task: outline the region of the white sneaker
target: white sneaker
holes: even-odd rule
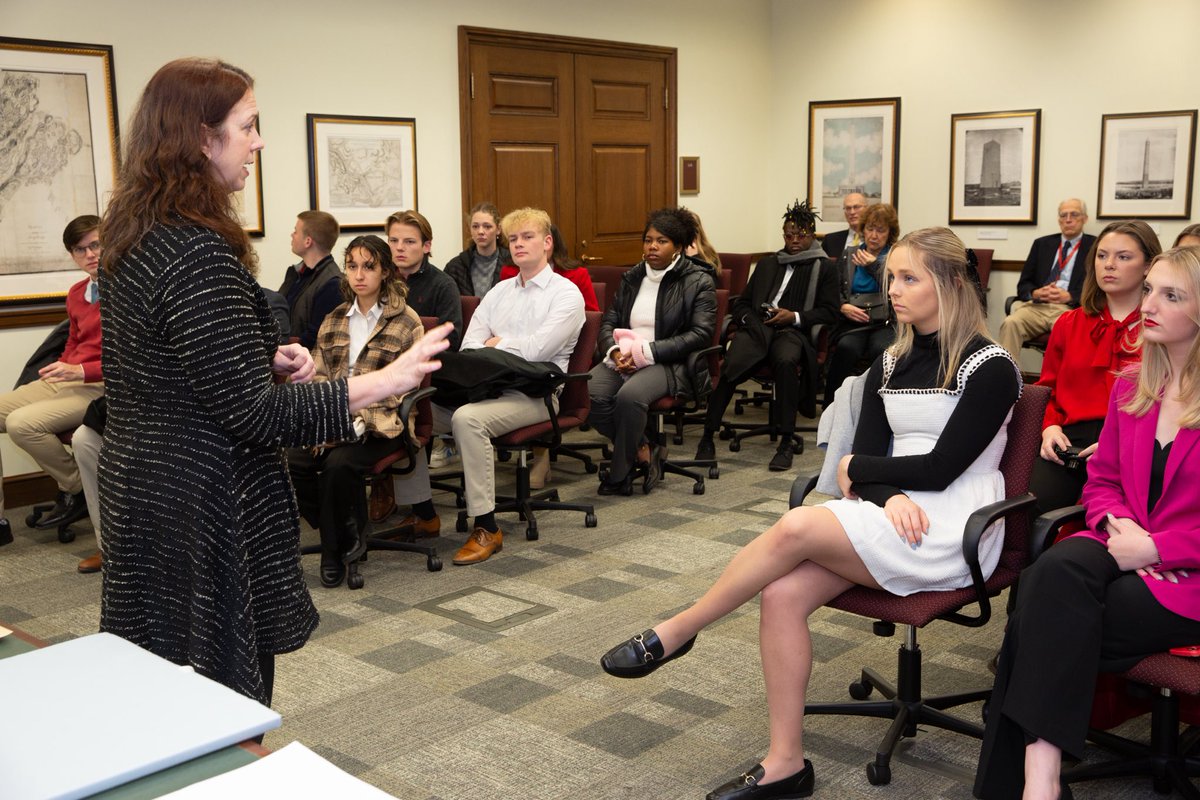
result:
[[[435,439],[430,458],[429,465],[431,469],[440,469],[457,462],[461,460],[456,448],[440,439]]]

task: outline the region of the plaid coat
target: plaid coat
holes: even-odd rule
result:
[[[354,365],[354,374],[359,375],[381,369],[411,347],[423,334],[423,327],[419,315],[402,301],[397,307],[384,306],[378,323],[369,336]],[[351,304],[347,302],[336,307],[326,318],[319,330],[313,353],[317,381],[331,381],[349,376],[349,353],[350,343],[348,311]],[[367,431],[385,438],[396,438],[404,429],[396,413],[402,401],[402,395],[393,395],[380,402],[360,410],[358,414],[365,422]]]

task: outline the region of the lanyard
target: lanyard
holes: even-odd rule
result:
[[[1068,253],[1064,253],[1066,243],[1066,239],[1060,244],[1059,253],[1059,258],[1058,271],[1060,274],[1064,271],[1066,266],[1075,255],[1082,241],[1081,237],[1074,245]]]

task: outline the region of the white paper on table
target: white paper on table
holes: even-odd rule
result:
[[[162,800],[226,800],[232,797],[335,797],[341,800],[383,800],[393,796],[347,773],[298,742],[292,743],[250,764],[200,782],[163,796]]]

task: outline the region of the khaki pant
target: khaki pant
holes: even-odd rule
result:
[[[999,342],[1012,356],[1020,364],[1020,352],[1024,342],[1050,332],[1057,318],[1070,309],[1067,304],[1047,303],[1037,303],[1029,301],[1015,301],[1010,314],[1002,321],[999,332]]]
[[[71,445],[88,507],[90,520],[93,526],[97,544],[97,549],[102,551],[100,513],[98,490],[98,461],[103,441],[102,435],[86,425],[80,425],[73,435]]]
[[[58,434],[78,428],[90,402],[104,393],[104,382],[88,383],[77,381],[51,383],[41,380],[36,380],[0,396],[0,432],[7,432],[14,443],[28,453],[48,475],[54,479],[61,491],[73,494],[80,492],[82,488],[79,473],[72,455],[58,439]],[[3,514],[3,493],[0,487],[0,514]]]

